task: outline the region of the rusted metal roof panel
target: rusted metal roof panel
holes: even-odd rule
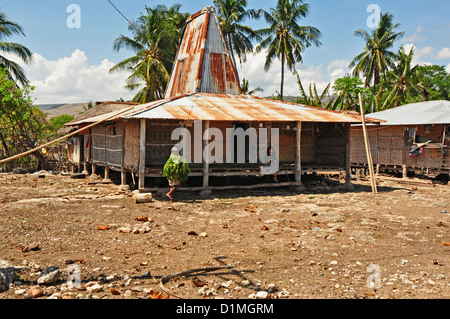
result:
[[[231,61],[226,43],[224,39],[214,7],[207,7],[188,18],[186,24],[179,50],[165,94],[165,98],[175,97],[179,95],[197,92],[241,94],[236,71]]]
[[[313,122],[356,123],[362,122],[360,117],[350,114],[290,103],[242,95],[213,94],[209,93],[196,93],[177,98],[163,100],[157,103],[143,105],[136,108],[121,117],[130,118],[163,119],[189,120],[232,121],[249,122],[286,122],[290,121]],[[373,121],[370,119],[365,119],[369,122]]]

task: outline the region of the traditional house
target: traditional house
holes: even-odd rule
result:
[[[346,182],[350,184],[350,124],[361,122],[359,117],[351,114],[250,96],[242,94],[236,70],[233,64],[216,15],[213,7],[207,7],[187,19],[182,39],[164,99],[133,107],[119,114],[110,113],[76,122],[77,125],[87,125],[108,117],[108,121],[90,128],[87,133],[91,141],[91,161],[94,172],[97,166],[105,166],[106,178],[110,169],[122,171],[122,184],[138,180],[139,189],[161,187],[163,165],[170,155],[172,147],[182,141],[184,156],[191,158],[191,178],[201,180],[198,185],[190,183],[188,189],[207,191],[215,189],[239,188],[235,185],[224,185],[224,178],[219,182],[215,177],[246,176],[260,176],[265,174],[261,168],[265,163],[262,159],[267,146],[277,144],[278,150],[279,174],[287,177],[280,183],[265,183],[248,177],[246,185],[238,186],[245,188],[272,186],[302,186],[301,173],[324,171],[337,173],[344,172]],[[238,130],[244,134],[244,142],[240,144],[235,134]],[[188,133],[181,137],[180,132]],[[237,145],[244,145],[239,150]]]
[[[83,170],[87,172],[87,163],[91,162],[90,152],[91,154],[90,138],[87,132],[82,132],[73,136],[68,139],[66,148],[68,160],[68,166],[73,170],[77,169],[79,171]],[[133,105],[137,105],[137,103],[112,101],[100,101],[94,103],[93,107],[89,109],[77,116],[71,121],[62,127],[58,132],[61,135],[69,133],[78,129],[84,125],[82,120],[90,119],[117,111],[123,110],[124,108],[128,108]]]
[[[450,173],[449,153],[450,131],[450,101],[429,101],[405,105],[384,111],[370,114],[367,116],[383,121],[378,125],[368,125],[367,127],[373,163],[377,167],[377,171],[384,170],[401,170],[404,178],[409,171],[431,173]],[[367,167],[367,162],[362,127],[358,125],[353,125],[351,131],[351,157],[352,167]]]

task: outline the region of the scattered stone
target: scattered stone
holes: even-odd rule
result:
[[[41,273],[37,280],[37,283],[41,285],[42,284],[50,284],[54,283],[59,279],[60,273],[59,268],[56,266],[50,266]]]
[[[269,294],[268,292],[264,291],[258,291],[256,294],[256,298],[259,299],[267,299]]]
[[[37,298],[42,296],[43,294],[43,292],[40,286],[32,286],[27,292],[26,296],[29,298]]]
[[[103,290],[103,287],[97,283],[94,283],[94,284],[87,287],[86,286],[86,291],[89,293],[95,293],[99,292]]]
[[[15,295],[22,295],[26,293],[27,291],[27,289],[18,289],[14,291]]]

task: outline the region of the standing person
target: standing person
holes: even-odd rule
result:
[[[274,173],[273,176],[273,181],[276,183],[280,182],[279,181],[277,178],[278,168],[278,160],[277,160],[275,152],[274,152],[272,147],[269,147],[268,150],[268,156],[270,156],[273,158],[265,165],[268,167],[276,167],[277,169]]]
[[[170,157],[166,163],[163,170],[163,174],[168,180],[170,188],[169,192],[165,195],[173,202],[173,194],[181,185],[181,181],[187,180],[188,176],[189,176],[190,170],[188,166],[184,160],[182,160],[177,147],[173,147],[171,151]]]

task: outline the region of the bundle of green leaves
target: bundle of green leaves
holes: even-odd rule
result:
[[[163,171],[163,176],[169,179],[175,179],[175,178],[181,181],[183,181],[187,180],[189,175],[191,171],[189,167],[189,166],[184,159],[181,159],[181,156],[176,156],[172,155],[167,161],[164,166]]]

